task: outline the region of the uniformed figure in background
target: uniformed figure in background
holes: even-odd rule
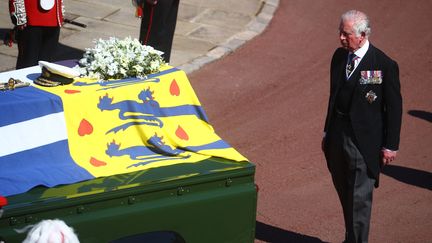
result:
[[[177,20],[177,16],[179,5],[179,0],[134,0],[138,8],[138,16],[142,18],[141,23],[139,40],[142,44],[151,46],[160,51],[165,52],[162,56],[166,63],[170,61],[171,51],[174,35]]]
[[[53,57],[58,46],[60,32],[60,28],[63,23],[63,19],[64,9],[63,0],[9,0],[9,9],[12,22],[15,26],[18,46],[18,55],[16,67],[18,69],[27,67],[37,65],[39,60],[48,61],[53,61]]]

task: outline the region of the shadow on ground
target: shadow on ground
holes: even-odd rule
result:
[[[76,59],[77,60],[82,58],[85,51],[68,46],[64,45],[60,43],[59,44],[59,45],[56,53],[54,57],[54,60],[57,61],[65,60]]]
[[[384,167],[382,172],[386,175],[404,183],[423,188],[430,190],[432,190],[432,173],[425,171],[415,169],[411,168],[394,165],[388,165]]]
[[[419,110],[412,110],[408,111],[409,112],[407,113],[411,115],[418,118],[423,119],[429,122],[432,122],[432,113],[430,112]]]
[[[58,47],[55,53],[53,58],[54,60],[52,61],[57,61],[75,59],[80,59],[83,57],[84,51],[79,49],[75,48],[59,43]],[[10,29],[0,28],[0,45],[3,45],[7,34],[9,33]]]
[[[258,221],[256,221],[256,232],[255,239],[260,240],[265,242],[278,243],[291,243],[289,242],[296,243],[325,243],[318,238],[300,234],[269,225]]]

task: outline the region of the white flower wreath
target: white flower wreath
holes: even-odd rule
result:
[[[166,64],[161,56],[163,52],[156,50],[150,46],[142,45],[137,39],[133,39],[130,37],[120,40],[114,37],[112,37],[107,40],[100,39],[94,41],[95,45],[93,48],[86,48],[83,58],[79,60],[79,66],[77,67],[81,75],[101,80],[120,79],[131,77],[144,77],[149,74],[154,73],[159,71],[161,66]]]

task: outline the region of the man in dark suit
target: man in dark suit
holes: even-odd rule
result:
[[[379,174],[382,166],[394,160],[399,148],[399,142],[402,112],[402,99],[400,91],[399,71],[397,63],[367,41],[371,31],[368,18],[363,12],[352,10],[342,14],[339,30],[339,36],[342,47],[336,50],[331,61],[330,80],[330,95],[322,145],[332,179],[342,205],[346,231],[345,242],[368,242],[373,188],[378,186]]]

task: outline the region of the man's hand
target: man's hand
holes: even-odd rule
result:
[[[391,162],[395,160],[397,152],[398,151],[393,151],[386,149],[382,149],[382,161],[383,165],[387,165]]]
[[[22,30],[24,30],[27,26],[27,24],[22,24],[24,25],[19,25],[15,26],[15,29]]]
[[[17,25],[15,28],[8,31],[5,35],[3,39],[3,43],[1,43],[10,47],[12,47],[14,43],[17,43],[16,34],[18,27]]]

